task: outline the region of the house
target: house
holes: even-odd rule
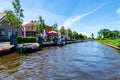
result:
[[[30,22],[22,26],[25,28],[26,36],[36,36],[36,29],[38,25],[39,25],[37,21],[30,21]]]
[[[18,29],[14,26],[12,26],[8,25],[8,24],[5,20],[6,13],[2,12],[4,13],[0,13],[0,42],[7,41],[9,41],[10,35],[13,34],[15,35],[17,30]],[[19,31],[18,34],[19,35],[21,36],[22,34],[20,27],[18,30]]]
[[[36,21],[30,21],[30,22],[22,26],[23,27],[25,28],[26,36],[30,36],[35,37],[37,34],[37,26],[40,24]],[[45,25],[46,32],[47,34],[47,32],[52,30],[52,26]],[[43,31],[43,33],[44,33],[44,32]]]

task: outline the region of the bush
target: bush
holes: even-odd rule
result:
[[[37,42],[36,38],[34,37],[19,37],[17,38],[18,42],[19,43],[23,43],[21,42],[26,43],[32,43]]]

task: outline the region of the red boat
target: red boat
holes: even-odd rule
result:
[[[5,46],[0,46],[0,55],[3,55],[9,52],[13,47],[13,45],[7,45]]]

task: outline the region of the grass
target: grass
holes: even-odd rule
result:
[[[110,44],[115,46],[120,47],[120,39],[105,39],[103,40],[96,40],[99,42]]]

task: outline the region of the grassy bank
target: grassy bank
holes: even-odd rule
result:
[[[96,40],[99,42],[110,44],[115,46],[120,47],[120,39],[105,39],[103,40]]]

